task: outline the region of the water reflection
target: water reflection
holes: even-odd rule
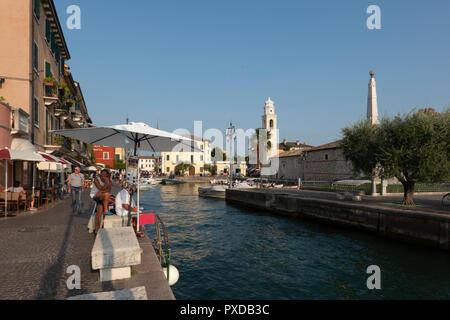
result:
[[[187,184],[172,186],[156,186],[140,196],[145,209],[159,213],[166,225],[172,249],[172,261],[180,273],[180,281],[172,288],[177,299],[382,299],[424,299],[450,299],[450,258],[447,252],[407,245],[366,234],[303,220],[280,217],[242,207],[226,205],[224,201],[199,198],[197,192],[198,185]],[[382,291],[369,291],[366,286],[368,265],[378,264],[382,271]]]

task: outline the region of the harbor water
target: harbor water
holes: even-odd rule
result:
[[[406,244],[365,233],[321,224],[317,222],[283,217],[277,215],[228,204],[224,201],[199,197],[197,192],[198,184],[186,184],[169,186],[157,185],[141,193],[141,203],[145,209],[159,214],[167,228],[171,249],[171,263],[179,269],[180,279],[172,288],[176,299],[203,300],[217,299],[246,300],[259,299],[263,300],[344,299],[450,299],[450,255],[444,251]],[[372,275],[366,273],[368,266],[377,265],[381,270],[381,290],[368,290],[367,279]],[[154,226],[150,225],[146,227],[150,237],[153,233]]]

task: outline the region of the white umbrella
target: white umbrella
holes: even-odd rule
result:
[[[7,203],[8,175],[8,160],[17,160],[35,162],[40,162],[46,160],[41,155],[36,152],[27,151],[19,150],[14,150],[6,148],[0,150],[0,160],[5,160],[6,167],[5,180],[6,180],[5,187],[5,217],[7,217]],[[34,199],[34,180],[33,182],[33,201]]]
[[[181,145],[187,148],[193,148],[201,151],[196,144],[192,145],[194,141],[188,138],[150,127],[144,123],[131,123],[127,124],[106,127],[73,129],[52,131],[52,133],[63,136],[76,139],[91,145],[97,145],[134,150],[134,155],[137,155],[137,151],[164,152],[170,152]]]
[[[196,151],[200,152],[202,151],[194,140],[178,135],[157,129],[151,127],[144,123],[132,123],[113,126],[93,128],[86,128],[52,131],[52,133],[66,137],[73,138],[91,145],[97,145],[128,149],[134,151],[134,156],[137,156],[138,151],[162,152],[181,151],[191,152]],[[139,168],[138,171],[138,202],[137,227],[139,231]]]

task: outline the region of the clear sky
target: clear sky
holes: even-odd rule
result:
[[[170,131],[180,128],[192,130],[194,120],[202,120],[204,129],[213,128],[226,129],[231,119],[237,127],[245,129],[261,127],[264,103],[269,96],[274,101],[279,123],[280,139],[299,140],[316,146],[340,139],[340,129],[364,117],[366,112],[369,71],[374,69],[378,88],[380,116],[391,116],[427,105],[439,111],[450,106],[450,0],[384,0],[313,1],[219,0],[132,0],[124,1],[92,0],[55,0],[58,12],[72,58],[68,63],[75,79],[80,82],[91,118],[96,126],[124,123],[127,114],[131,121],[145,122],[155,127],[158,121],[160,129]],[[66,8],[73,3],[81,8],[81,30],[68,30]],[[374,4],[381,8],[381,30],[369,30],[366,25],[368,6]]]

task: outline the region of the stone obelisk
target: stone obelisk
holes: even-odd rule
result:
[[[367,111],[367,119],[373,124],[379,124],[378,115],[378,108],[377,95],[376,82],[374,78],[374,72],[370,70],[370,74],[371,78],[369,84],[368,100]]]
[[[374,71],[370,71],[370,76],[368,96],[367,113],[367,119],[371,124],[375,125],[379,125],[378,112],[378,104],[377,97],[376,82],[374,76],[375,75]],[[372,193],[371,191],[372,196],[377,196],[377,176],[375,168],[373,174],[371,183],[372,187]],[[382,189],[383,189],[384,185],[384,181],[382,179]],[[382,194],[386,193],[382,190]]]

